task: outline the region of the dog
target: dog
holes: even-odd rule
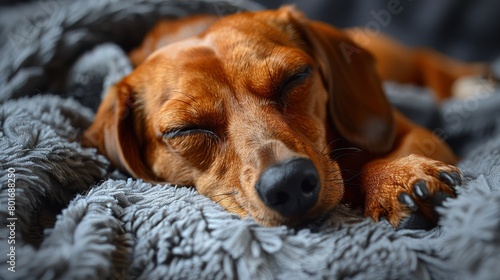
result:
[[[429,131],[414,124],[389,104],[382,87],[383,79],[428,86],[435,91],[440,101],[450,97],[452,83],[462,76],[486,74],[487,66],[460,62],[428,49],[412,49],[384,36],[373,37],[367,42],[360,29],[341,30],[309,19],[293,7],[286,6],[275,10],[239,13],[220,18],[206,15],[163,21],[150,31],[142,45],[129,55],[136,68],[133,72],[108,90],[92,124],[84,134],[84,145],[95,147],[108,158],[114,166],[148,182],[194,186],[198,192],[217,202],[229,211],[243,217],[250,216],[261,225],[298,227],[328,215],[340,204],[363,207],[365,215],[375,221],[384,218],[397,228],[429,228],[436,225],[439,217],[434,207],[442,205],[444,199],[456,196],[456,187],[462,183],[462,174],[455,166],[457,158],[445,143]]]

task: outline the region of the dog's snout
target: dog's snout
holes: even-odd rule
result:
[[[300,158],[294,158],[285,162],[273,165],[264,170],[256,184],[255,187],[262,201],[269,207],[275,210],[283,216],[287,217],[300,215],[305,213],[315,205],[318,199],[318,195],[320,190],[320,184],[319,175],[313,163],[310,159]]]

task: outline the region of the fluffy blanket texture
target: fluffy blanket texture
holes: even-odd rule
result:
[[[240,10],[257,8],[252,3],[240,1],[209,1],[140,0],[123,1],[105,0],[57,1],[31,1],[21,6],[4,6],[0,14],[1,38],[0,83],[0,233],[0,277],[6,279],[102,279],[110,278],[169,279],[325,279],[494,279],[500,274],[500,92],[489,88],[472,94],[471,99],[450,101],[437,106],[425,89],[387,84],[388,94],[392,101],[407,114],[445,138],[463,158],[459,165],[467,178],[456,199],[446,201],[439,211],[442,215],[438,228],[429,231],[411,230],[395,231],[385,220],[377,223],[362,217],[358,210],[342,206],[327,220],[311,228],[293,230],[285,227],[265,228],[248,219],[239,219],[191,188],[166,185],[153,185],[109,171],[109,162],[93,149],[82,148],[79,142],[83,130],[89,125],[103,89],[132,69],[123,51],[137,43],[154,21],[163,16],[180,16],[202,12],[223,14]]]

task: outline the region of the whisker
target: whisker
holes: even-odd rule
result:
[[[358,171],[355,175],[354,173],[350,178],[343,179],[345,180],[343,181],[347,183],[353,180],[359,176],[361,173],[362,175],[362,171]]]
[[[339,141],[343,139],[338,138],[334,140],[333,140],[324,147],[320,152],[322,154],[324,154],[326,149],[333,145],[334,143]]]
[[[335,210],[335,211],[339,211],[338,212],[343,214],[344,215],[349,216],[355,218],[361,218],[360,216],[353,213],[345,210],[341,207],[337,207]]]
[[[361,149],[354,147],[344,147],[342,148],[338,148],[331,151],[330,153],[334,153],[348,151],[356,152],[357,153],[362,151]]]
[[[230,198],[231,197],[224,197],[218,200],[214,200],[216,203],[220,204],[220,202],[221,202]]]
[[[334,182],[341,183],[345,183],[344,180],[340,179],[326,179],[323,181],[328,182]]]
[[[346,151],[361,152],[362,152],[362,150],[356,147],[344,147],[336,148],[329,152],[324,151],[328,148],[332,147],[336,142],[342,141],[344,140],[340,138],[336,138],[338,139],[333,140],[326,145],[320,152],[322,154],[326,154],[337,153]]]
[[[208,197],[211,198],[212,198],[220,196],[224,196],[235,195],[236,193],[236,191],[231,191],[229,192],[216,194]]]
[[[345,173],[346,172],[351,174],[355,172],[359,172],[358,170],[354,169],[342,169],[340,170],[331,170],[326,172],[331,173],[337,172],[341,173]]]
[[[341,158],[348,156],[353,156],[356,154],[352,153],[346,153],[342,154],[331,156],[331,160],[336,161]],[[327,156],[326,154],[325,156]]]
[[[327,153],[324,154],[333,158],[338,158],[347,155],[353,155],[361,152],[363,151],[359,149],[354,147],[347,147],[343,148],[339,148]]]

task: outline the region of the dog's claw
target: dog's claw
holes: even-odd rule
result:
[[[425,200],[426,199],[429,197],[429,190],[426,185],[425,181],[418,181],[414,186],[414,194],[421,199]]]
[[[408,193],[402,193],[398,196],[398,200],[402,203],[406,205],[412,212],[414,212],[418,210],[418,206]]]
[[[439,175],[439,180],[444,183],[450,187],[454,187],[459,184],[458,183],[455,177],[451,174],[447,172],[440,172]]]
[[[462,185],[463,182],[461,174],[455,171],[451,172],[440,172],[438,175],[439,180],[448,186],[452,190],[454,195],[457,196],[456,187]]]

